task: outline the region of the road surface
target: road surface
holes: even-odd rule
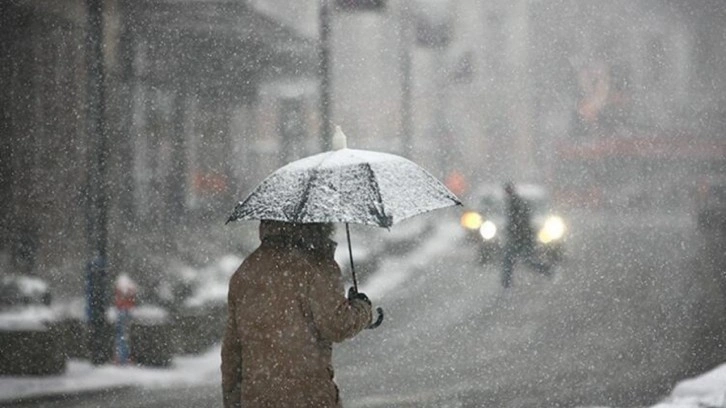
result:
[[[695,231],[691,217],[640,214],[618,218],[603,215],[574,217],[569,245],[570,257],[552,280],[521,267],[516,270],[513,289],[505,290],[499,287],[498,265],[479,268],[465,245],[418,270],[403,288],[384,302],[390,311],[384,330],[367,333],[337,349],[338,379],[349,407],[428,406],[489,406],[512,407],[572,406],[640,406],[656,402],[676,380],[713,364],[717,334],[710,327],[722,327],[723,306],[711,278],[698,269]]]
[[[381,263],[379,273],[362,285],[375,303],[387,311],[383,325],[335,348],[336,375],[346,407],[558,407],[593,406],[634,407],[655,403],[679,379],[705,369],[726,358],[726,353],[716,347],[725,338],[718,328],[725,327],[723,305],[713,278],[702,270],[695,227],[689,215],[639,214],[617,217],[611,215],[582,213],[571,217],[568,260],[558,268],[553,279],[542,276],[519,265],[515,268],[514,286],[506,291],[499,286],[499,265],[479,265],[474,249],[464,243],[453,217],[430,234],[408,255],[391,257]],[[47,407],[184,407],[220,406],[219,386],[161,390],[128,390],[48,401]]]

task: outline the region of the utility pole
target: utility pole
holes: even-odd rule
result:
[[[321,143],[322,151],[330,150],[332,137],[331,110],[331,81],[330,56],[331,52],[330,35],[330,9],[329,0],[320,0],[319,21],[319,35],[320,91],[321,137]]]
[[[323,152],[331,149],[332,144],[331,101],[332,89],[331,50],[331,16],[333,11],[332,0],[320,0],[319,7],[319,48],[320,97],[321,131],[321,144]],[[385,8],[385,0],[336,0],[334,3],[338,10],[345,12],[379,11]]]
[[[105,92],[104,85],[105,79],[103,49],[103,0],[86,0],[87,9],[86,46],[87,81],[87,136],[91,142],[95,140],[95,148],[90,159],[88,185],[87,191],[92,205],[87,208],[87,215],[92,233],[89,233],[89,246],[95,254],[87,265],[86,276],[86,290],[89,325],[89,347],[92,364],[97,365],[105,363],[108,358],[108,346],[105,316],[108,299],[107,244],[107,209],[108,201],[106,189],[106,172],[108,152],[105,118]]]
[[[402,78],[401,79],[401,114],[402,152],[405,158],[413,159],[413,144],[412,97],[412,58],[411,54],[412,40],[411,29],[412,23],[410,13],[408,9],[408,2],[401,2],[399,10],[399,21],[401,33],[400,64]]]
[[[527,180],[536,176],[535,172],[534,135],[533,128],[534,116],[531,75],[529,71],[530,67],[529,45],[530,41],[529,2],[525,0],[518,0],[512,3],[512,19],[509,30],[510,41],[509,56],[512,77],[514,86],[512,90],[516,96],[513,102],[511,115],[514,132],[514,139],[512,144],[513,156],[515,168],[510,170],[515,179]]]

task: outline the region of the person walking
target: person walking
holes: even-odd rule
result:
[[[534,244],[534,236],[531,223],[531,210],[528,205],[518,194],[513,183],[508,182],[504,184],[504,189],[506,196],[506,211],[505,244],[503,254],[502,285],[506,288],[510,287],[512,283],[512,275],[514,263],[517,259],[521,258],[528,262],[533,262]]]
[[[333,231],[333,224],[298,224],[263,220],[260,224],[260,245],[242,264],[230,279],[228,297],[228,318],[221,351],[222,386],[224,407],[342,407],[332,365],[332,345],[354,336],[372,323],[371,303],[367,296],[351,289],[345,297],[341,272],[333,256],[337,244],[330,239]]]

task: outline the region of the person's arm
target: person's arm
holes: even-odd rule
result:
[[[344,296],[344,288],[340,269],[334,261],[311,265],[312,273],[309,299],[313,320],[322,338],[334,342],[341,342],[346,339],[354,336],[370,324],[372,316],[370,304],[362,299],[354,299],[350,300]]]
[[[223,402],[224,408],[241,408],[241,348],[236,321],[236,311],[235,298],[237,283],[237,274],[235,274],[230,281],[228,293],[227,320],[221,351],[221,363]]]

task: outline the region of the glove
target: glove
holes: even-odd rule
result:
[[[359,299],[365,302],[370,306],[372,304],[369,298],[364,293],[360,292],[359,292],[353,287],[351,287],[348,292],[348,299],[351,301],[355,299]]]

